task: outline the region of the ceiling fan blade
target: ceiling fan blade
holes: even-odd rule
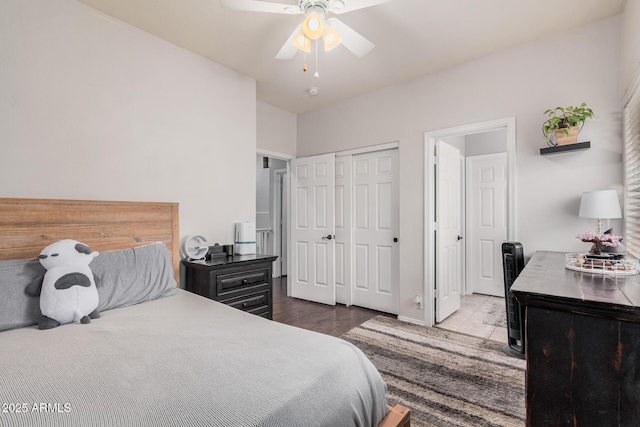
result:
[[[329,18],[328,21],[340,36],[342,39],[342,44],[359,58],[365,55],[374,48],[375,45],[347,25],[335,18]]]
[[[297,47],[293,45],[293,42],[298,33],[301,31],[302,25],[303,24],[299,24],[284,44],[278,53],[275,58],[278,59],[292,59],[298,51]]]
[[[349,12],[393,1],[394,0],[333,0],[329,7],[329,11],[336,14],[340,14]]]
[[[278,3],[256,0],[220,0],[221,6],[226,9],[261,12],[285,14],[301,14],[302,12],[296,5]]]

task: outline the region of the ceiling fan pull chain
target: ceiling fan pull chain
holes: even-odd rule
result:
[[[319,78],[318,65],[318,40],[315,40],[315,51],[316,67],[316,71],[314,75],[314,78],[317,79]]]

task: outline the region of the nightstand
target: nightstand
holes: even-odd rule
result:
[[[235,255],[237,256],[198,261],[182,261],[185,268],[185,286],[186,290],[217,301],[241,310],[270,319],[273,318],[272,302],[273,298],[272,281],[272,262],[276,260],[278,256],[266,255]]]

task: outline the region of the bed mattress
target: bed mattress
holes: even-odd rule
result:
[[[376,426],[387,413],[385,398],[386,387],[378,372],[358,348],[340,339],[284,325],[242,312],[211,300],[180,290],[177,295],[105,312],[88,325],[70,324],[44,331],[32,327],[0,332],[0,426],[47,426],[112,425],[159,426]]]

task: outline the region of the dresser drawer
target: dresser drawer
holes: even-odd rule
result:
[[[252,314],[269,319],[273,319],[272,264],[278,257],[267,255],[244,255],[225,258],[191,262],[184,260],[185,272],[185,289],[192,292]]]
[[[229,300],[221,301],[225,304],[238,309],[252,313],[257,314],[265,311],[269,312],[269,304],[270,290],[265,290],[260,292],[250,294]]]
[[[253,270],[243,271],[234,273],[217,275],[215,282],[216,291],[215,294],[220,300],[227,296],[231,296],[236,293],[245,289],[269,283],[269,269],[255,269]]]

